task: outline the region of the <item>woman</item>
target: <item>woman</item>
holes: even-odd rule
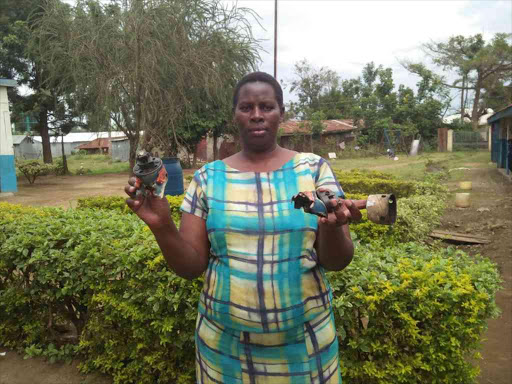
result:
[[[270,75],[256,71],[242,78],[235,88],[233,102],[233,119],[239,129],[242,150],[229,158],[207,164],[195,173],[181,208],[183,212],[179,231],[171,221],[167,201],[154,196],[141,200],[134,199],[135,191],[133,178],[125,189],[130,198],[126,202],[151,229],[170,267],[180,276],[191,280],[205,273],[204,287],[200,298],[196,334],[197,383],[341,383],[338,356],[338,346],[331,307],[332,293],[323,270],[341,270],[351,262],[353,247],[348,227],[350,219],[358,219],[362,216],[350,200],[336,203],[336,211],[321,219],[294,208],[290,198],[299,192],[328,189],[343,197],[343,192],[326,161],[313,154],[297,153],[277,145],[277,132],[284,113],[283,94],[279,83]]]

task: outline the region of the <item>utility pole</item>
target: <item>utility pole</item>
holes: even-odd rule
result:
[[[275,0],[275,8],[274,27],[274,78],[278,79],[277,78],[277,19],[278,15],[277,4],[277,0]]]

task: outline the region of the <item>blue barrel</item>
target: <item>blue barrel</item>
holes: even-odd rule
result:
[[[172,196],[184,194],[183,173],[179,159],[175,157],[172,158],[162,158],[163,164],[168,174],[168,181],[165,188],[164,193],[166,195],[170,195]]]

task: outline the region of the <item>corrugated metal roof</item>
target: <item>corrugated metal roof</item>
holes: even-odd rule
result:
[[[24,135],[12,135],[13,143],[14,145],[18,145],[21,144],[24,139],[29,138],[27,139],[32,140],[30,136]]]
[[[64,143],[89,142],[98,138],[108,138],[109,134],[108,132],[80,132],[78,133],[70,133],[64,136]],[[61,143],[61,136],[50,136],[50,143]],[[111,137],[120,137],[125,136],[124,132],[110,132]],[[38,142],[42,142],[41,136],[33,136],[34,140]]]
[[[357,129],[357,127],[353,125],[353,120],[343,119],[345,120],[322,120],[324,127],[322,134],[331,133],[346,132],[350,132]],[[290,120],[280,124],[280,129],[282,129],[282,135],[286,136],[296,133],[310,134],[311,132],[305,127],[310,121],[294,121]]]
[[[0,78],[0,86],[9,87],[17,87],[18,85],[17,81],[10,79]]]
[[[483,115],[479,117],[479,123],[478,121],[479,126],[483,125],[487,125],[487,122],[488,118],[494,114],[494,112],[491,108],[487,108],[486,110],[486,114]],[[447,116],[442,119],[444,124],[450,124],[460,119],[461,114],[459,113]],[[471,118],[468,116],[471,116],[473,110],[467,109],[464,110],[465,115],[464,118],[464,122],[469,123],[471,122]]]
[[[489,122],[487,123],[491,123],[505,117],[509,117],[512,116],[512,104],[510,104],[510,105],[498,111],[489,117],[487,121]]]
[[[104,148],[108,148],[111,146],[109,138],[98,138],[88,143],[83,144],[76,147],[76,149],[93,149]]]

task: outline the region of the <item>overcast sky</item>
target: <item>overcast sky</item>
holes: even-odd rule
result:
[[[395,85],[404,84],[414,89],[418,79],[403,69],[397,60],[404,59],[426,61],[425,55],[420,48],[422,43],[432,41],[446,41],[450,36],[459,35],[470,36],[481,32],[487,41],[497,32],[512,33],[512,0],[430,0],[426,1],[414,0],[393,1],[389,0],[278,0],[278,64],[277,79],[289,83],[294,77],[294,64],[305,58],[317,68],[324,66],[334,70],[345,79],[359,76],[365,64],[371,61],[393,69]],[[274,28],[274,0],[221,0],[228,6],[236,5],[254,10],[259,16],[259,22],[251,18],[254,36],[262,40],[261,64],[260,70],[273,74]],[[285,101],[292,101],[296,97],[285,89]],[[76,0],[63,0],[73,5]]]
[[[381,0],[377,1],[319,0],[278,0],[278,79],[287,82],[293,78],[294,63],[305,58],[317,67],[325,66],[336,71],[345,79],[359,76],[364,65],[371,61],[393,69],[395,85],[403,84],[413,87],[418,80],[402,68],[398,59],[425,60],[420,44],[431,41],[443,41],[454,35],[470,36],[481,32],[487,41],[497,32],[512,33],[512,0],[458,1],[442,0],[420,1],[416,0],[400,1]],[[260,70],[273,74],[274,0],[237,0],[238,6],[250,8],[259,13],[261,27],[254,21],[253,31],[256,37],[263,39],[262,45],[266,52],[260,53],[263,60]],[[286,100],[294,97],[286,92]],[[229,4],[234,1],[224,1]]]

